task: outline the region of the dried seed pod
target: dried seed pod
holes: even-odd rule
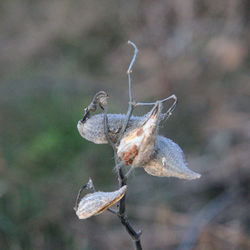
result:
[[[200,178],[201,175],[189,169],[186,165],[185,158],[183,152],[179,146],[171,140],[167,138],[162,136],[158,136],[156,142],[156,151],[154,157],[148,163],[143,166],[145,171],[149,174],[154,176],[163,177],[175,177],[183,179],[190,179],[188,180]]]
[[[96,144],[107,144],[108,142],[105,135],[104,128],[104,124],[103,122],[104,118],[104,114],[96,114],[98,115],[84,117],[84,119],[79,120],[78,125],[77,123],[77,128],[81,136],[87,140],[88,140]],[[110,136],[112,140],[116,141],[119,137],[121,129],[125,120],[126,116],[125,114],[108,114],[109,136]],[[131,116],[128,126],[127,131],[128,131],[142,125],[145,120],[150,114],[150,112],[143,116]],[[159,122],[165,119],[166,115],[164,114],[160,114],[159,118]]]
[[[118,190],[113,192],[98,192],[90,193],[84,196],[79,203],[76,210],[76,215],[77,215],[79,219],[85,219],[90,217],[94,215],[97,215],[101,213],[110,207],[121,199],[124,195],[127,189],[127,186],[125,185]]]
[[[125,133],[125,134],[122,138],[120,143],[118,147],[117,154],[119,158],[123,161],[125,165],[133,165],[134,167],[138,167],[142,166],[148,162],[151,158],[154,153],[156,136],[157,134],[157,130],[159,122],[159,116],[161,112],[162,106],[161,102],[157,102],[146,119],[143,121],[142,125],[134,128]]]
[[[78,130],[81,136],[86,139],[97,144],[104,144],[108,143],[108,142],[105,135],[104,129],[104,125],[103,121],[104,119],[104,115],[102,114],[98,114],[91,117],[84,121],[80,120],[77,125]],[[108,114],[108,116],[109,134],[112,140],[117,140],[119,136],[120,132],[126,116],[123,114]],[[137,126],[141,124],[141,123],[145,117],[133,116],[132,116],[129,122],[128,126],[128,130]]]
[[[158,135],[156,138],[155,151],[154,155],[152,155],[150,161],[143,165],[145,171],[151,175],[166,177],[172,176],[174,177],[186,179],[195,179],[200,177],[199,174],[192,171],[187,168],[183,152],[179,146],[171,140],[167,138]],[[108,143],[104,131],[103,118],[104,118],[103,114],[99,114],[91,117],[84,123],[80,121],[78,123],[78,130],[82,137],[88,140],[98,144],[104,144]],[[110,134],[111,138],[116,140],[118,137],[124,121],[126,116],[122,114],[108,114],[108,118]],[[127,132],[131,131],[137,127],[142,126],[143,122],[150,113],[149,113],[144,116],[132,116],[129,122]],[[135,151],[135,148],[132,150]]]

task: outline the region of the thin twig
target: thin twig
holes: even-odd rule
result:
[[[128,44],[132,45],[134,48],[134,54],[128,69],[127,72],[128,76],[129,94],[129,106],[126,117],[125,121],[121,130],[121,132],[119,138],[117,142],[119,144],[120,141],[126,130],[130,119],[134,108],[134,101],[132,85],[132,74],[131,76],[133,66],[135,62],[138,51],[137,47],[136,46],[133,42],[129,41],[128,40]]]
[[[109,211],[117,215],[120,219],[121,223],[125,226],[126,230],[134,241],[135,247],[135,249],[140,250],[142,249],[141,245],[140,240],[141,231],[137,232],[134,230],[129,221],[126,214],[126,195],[125,193],[123,197],[119,202],[119,211],[114,211],[116,210],[109,209]],[[108,121],[107,116],[108,106],[104,107],[104,125],[105,135],[108,141],[111,145],[113,147],[116,166],[118,170],[118,174],[119,186],[121,187],[125,185],[126,185],[127,178],[126,177],[123,173],[122,168],[123,162],[118,163],[117,152],[116,147],[109,136],[108,131],[109,131],[108,126]]]
[[[116,142],[111,139],[110,132],[108,122],[108,96],[106,92],[102,91],[98,92],[94,97],[92,101],[89,106],[85,109],[85,113],[82,122],[85,122],[90,116],[90,112],[95,112],[99,105],[104,111],[104,115],[103,122],[105,135],[108,142],[112,147],[114,152],[115,167],[117,171],[117,174],[120,188],[127,184],[127,178],[133,169],[133,165],[126,175],[123,171],[124,162],[119,160],[117,153],[117,146],[119,146],[121,140],[125,133],[132,115],[133,111],[136,106],[141,106],[158,105],[168,100],[173,99],[174,101],[166,113],[161,114],[160,120],[167,119],[172,113],[177,103],[177,99],[175,95],[172,95],[162,100],[151,103],[147,103],[135,102],[133,94],[132,81],[132,72],[133,66],[135,62],[138,51],[136,45],[132,42],[128,40],[128,44],[132,45],[134,49],[134,53],[131,61],[127,71],[128,76],[129,98],[129,103],[128,110],[121,129],[118,140]],[[110,208],[106,209],[110,212],[118,216],[122,224],[125,228],[134,242],[135,249],[140,250],[142,249],[140,238],[142,231],[136,232],[129,222],[126,212],[126,192],[123,197],[119,202],[119,209],[117,210]],[[93,182],[86,184],[80,189],[77,197],[75,209],[77,210],[80,199],[81,192],[86,188],[90,188],[94,189]]]
[[[108,109],[108,105],[104,107],[104,129],[106,138],[109,143],[112,147],[114,152],[114,157],[117,171],[118,175],[119,185],[121,187],[125,185],[126,185],[127,179],[122,170],[123,162],[119,162],[119,160],[117,154],[117,149],[116,145],[119,145],[120,141],[124,134],[126,130],[133,111],[134,105],[134,101],[132,87],[132,78],[131,74],[132,72],[132,68],[134,64],[138,50],[136,46],[133,42],[129,41],[127,42],[132,45],[134,48],[134,54],[130,64],[127,72],[128,76],[129,88],[129,106],[124,124],[123,125],[119,138],[115,145],[109,135],[108,117],[107,116]],[[119,209],[118,213],[115,212],[126,229],[126,230],[134,241],[134,245],[136,250],[142,250],[142,248],[140,240],[141,231],[137,232],[134,230],[129,221],[126,212],[126,193],[121,200],[119,202]],[[109,210],[110,212],[114,212],[113,210]]]
[[[108,208],[107,210],[112,213],[116,215],[120,214],[119,213],[119,211],[111,208]]]
[[[91,189],[95,192],[96,191],[91,178],[90,178],[88,182],[79,189],[75,204],[74,209],[76,211],[77,211],[80,200],[81,194],[84,189]]]
[[[174,99],[174,104],[172,106],[176,104],[177,100],[177,98],[174,94],[166,98],[161,100],[157,100],[157,102],[161,102],[162,103],[166,102],[167,100]],[[156,104],[156,102],[148,103],[144,103],[138,102],[134,105],[137,106],[152,106]]]
[[[168,119],[172,114],[172,113],[174,110],[176,106],[177,102],[177,98],[174,94],[164,99],[157,101],[158,102],[164,103],[165,102],[168,100],[173,99],[174,101],[170,108],[165,113],[161,114],[160,118],[161,120]],[[143,103],[139,102],[134,104],[135,107],[140,106],[152,106],[156,104],[156,102],[150,103]]]
[[[172,114],[172,113],[174,110],[177,104],[177,98],[174,94],[172,95],[171,96],[167,98],[162,100],[163,102],[167,101],[165,100],[174,99],[174,101],[170,108],[168,109],[166,113],[161,114],[161,118],[162,120],[164,119],[168,119]]]
[[[108,106],[105,106],[104,109],[104,129],[106,138],[108,142],[112,147],[114,151],[115,154],[116,151],[116,146],[112,140],[109,135],[109,131],[108,120],[107,114],[108,110]]]

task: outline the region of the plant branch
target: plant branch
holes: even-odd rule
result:
[[[166,113],[161,114],[161,120],[168,119],[172,114],[172,113],[174,110],[176,106],[177,102],[177,98],[174,94],[164,99],[157,101],[158,102],[164,103],[165,102],[168,100],[173,99],[174,101],[173,103],[167,111]],[[156,102],[150,103],[143,103],[139,102],[134,104],[135,107],[140,106],[152,106],[156,104]]]
[[[147,103],[135,102],[133,94],[132,77],[132,70],[137,56],[138,50],[136,46],[133,42],[129,41],[128,42],[134,49],[134,53],[131,61],[127,71],[128,76],[129,98],[128,106],[128,110],[121,129],[118,140],[115,142],[111,135],[108,123],[108,99],[109,97],[106,92],[102,91],[99,92],[94,96],[92,101],[86,109],[85,107],[85,113],[82,122],[84,122],[90,117],[90,113],[97,110],[98,106],[102,108],[104,111],[103,126],[106,138],[109,144],[112,146],[114,154],[115,166],[119,183],[120,188],[127,184],[127,179],[129,175],[133,169],[132,165],[130,169],[125,175],[123,171],[124,162],[119,159],[117,153],[117,149],[119,145],[121,140],[126,132],[129,123],[133,112],[135,107],[142,106],[159,105],[159,103],[163,103],[171,99],[175,100],[174,101],[166,113],[160,114],[160,120],[168,119],[171,115],[175,108],[177,103],[177,98],[174,94],[164,99],[151,103]],[[136,232],[129,222],[126,212],[126,192],[121,200],[119,200],[119,209],[115,209],[109,208],[107,210],[112,213],[118,216],[122,224],[134,242],[135,249],[140,250],[142,249],[140,238],[142,232],[140,231]],[[77,209],[80,198],[81,192],[86,188],[90,188],[95,190],[92,182],[90,178],[89,182],[80,189],[76,200],[76,204],[75,209]]]
[[[117,215],[120,219],[121,223],[125,226],[126,230],[134,241],[135,247],[135,249],[140,250],[142,249],[141,242],[140,244],[140,239],[141,231],[137,232],[134,230],[130,223],[126,214],[126,195],[125,193],[123,197],[119,202],[119,211],[116,211],[112,209],[109,209],[109,211]],[[105,135],[109,143],[113,148],[114,152],[114,156],[116,165],[116,167],[118,170],[118,174],[119,186],[121,187],[125,185],[126,185],[127,179],[122,170],[123,162],[118,163],[117,152],[115,144],[114,144],[109,136],[108,131],[109,131],[108,127],[108,123],[107,114],[108,106],[104,107],[104,125]]]
[[[108,142],[112,147],[115,154],[115,159],[117,158],[116,155],[116,146],[112,140],[109,135],[108,116],[107,118],[108,106],[105,106],[104,109],[104,129],[106,138]]]
[[[135,62],[138,51],[137,47],[136,46],[133,42],[129,41],[128,40],[128,44],[132,45],[134,49],[134,54],[128,69],[127,72],[128,76],[129,94],[129,107],[127,113],[126,118],[121,131],[119,138],[117,142],[118,145],[120,141],[126,130],[130,119],[134,108],[134,101],[132,85],[132,69]]]
[[[122,167],[125,163],[119,161],[117,154],[117,149],[116,145],[119,145],[120,141],[124,134],[126,130],[133,111],[134,106],[133,102],[134,102],[132,87],[132,79],[131,75],[132,71],[132,68],[134,64],[138,50],[135,44],[134,43],[129,41],[128,43],[132,45],[134,48],[134,55],[127,71],[129,84],[129,106],[125,121],[122,128],[118,141],[117,141],[115,145],[109,135],[109,130],[107,113],[108,111],[108,105],[104,105],[104,129],[106,138],[109,143],[112,147],[114,152],[114,156],[117,172],[120,187],[126,185],[127,181],[127,179],[123,172]],[[119,202],[119,211],[117,212],[113,210],[108,210],[111,212],[116,214],[119,218],[122,224],[125,228],[134,242],[135,249],[139,250],[143,249],[142,248],[140,240],[141,231],[137,232],[134,230],[129,221],[126,212],[126,192],[123,197]]]

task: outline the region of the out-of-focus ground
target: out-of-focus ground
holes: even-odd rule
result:
[[[178,96],[179,103],[172,117],[162,125],[160,133],[174,140],[183,148],[191,169],[202,174],[202,178],[194,181],[153,177],[138,169],[129,181],[128,196],[128,214],[136,228],[143,230],[142,243],[144,249],[250,249],[249,183],[250,179],[249,160],[249,132],[250,56],[249,50],[250,38],[250,3],[246,0],[198,0],[120,1],[114,0],[100,1],[92,0],[72,1],[68,0],[18,1],[1,0],[0,5],[0,200],[0,249],[20,250],[39,249],[132,249],[131,241],[115,216],[107,212],[87,220],[79,221],[72,208],[79,188],[91,176],[98,190],[111,191],[117,189],[117,180],[113,168],[112,149],[107,145],[95,145],[81,138],[76,128],[76,124],[83,114],[83,109],[98,90],[106,90],[110,96],[110,111],[115,112],[126,112],[128,97],[127,78],[126,71],[132,55],[132,48],[125,43],[129,38],[139,46],[139,54],[133,72],[135,99],[139,101],[151,101],[169,96],[174,93]],[[138,108],[137,114],[143,114],[147,109]]]

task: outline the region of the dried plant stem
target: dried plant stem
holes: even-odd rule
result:
[[[124,174],[122,168],[124,162],[119,162],[117,155],[117,146],[119,143],[126,130],[134,108],[134,101],[132,87],[132,78],[131,74],[132,72],[132,68],[134,64],[138,50],[136,46],[133,42],[129,41],[127,42],[134,47],[134,54],[127,72],[128,76],[129,88],[129,106],[124,124],[123,125],[118,141],[117,140],[116,145],[112,140],[109,135],[109,130],[107,114],[108,110],[108,106],[104,106],[104,127],[105,135],[109,143],[112,147],[114,152],[114,156],[117,172],[119,184],[120,187],[124,186],[127,182],[127,178]],[[129,221],[126,212],[126,193],[119,202],[119,211],[109,209],[109,211],[117,215],[119,218],[122,224],[125,228],[134,242],[135,249],[139,250],[143,249],[142,248],[140,240],[141,231],[137,232],[134,230]]]
[[[118,145],[120,141],[126,130],[130,119],[134,108],[135,106],[133,94],[132,83],[132,69],[135,62],[138,51],[137,47],[136,46],[133,42],[129,41],[128,40],[128,44],[132,45],[134,48],[134,54],[128,69],[127,72],[128,76],[129,94],[129,107],[127,113],[126,118],[121,131],[119,138],[117,142]]]
[[[167,112],[161,114],[161,120],[165,120],[169,118],[172,114],[172,113],[174,110],[176,106],[177,102],[177,98],[174,94],[164,99],[157,101],[163,103],[171,99],[175,100],[174,101],[170,108],[167,111]],[[156,102],[150,103],[144,103],[138,102],[134,105],[135,107],[140,106],[152,106],[156,104]]]
[[[142,249],[141,242],[140,244],[140,239],[141,231],[137,232],[134,230],[129,221],[126,212],[126,193],[121,200],[119,202],[119,211],[109,209],[109,211],[117,215],[120,219],[121,223],[125,226],[126,230],[134,241],[135,247],[135,249],[139,250]],[[106,106],[104,109],[104,124],[105,134],[108,141],[113,148],[114,152],[114,157],[116,165],[117,172],[118,174],[119,186],[121,187],[127,184],[127,179],[122,170],[123,162],[119,162],[117,155],[117,151],[116,146],[112,141],[108,133],[108,125],[107,112],[108,108]]]

